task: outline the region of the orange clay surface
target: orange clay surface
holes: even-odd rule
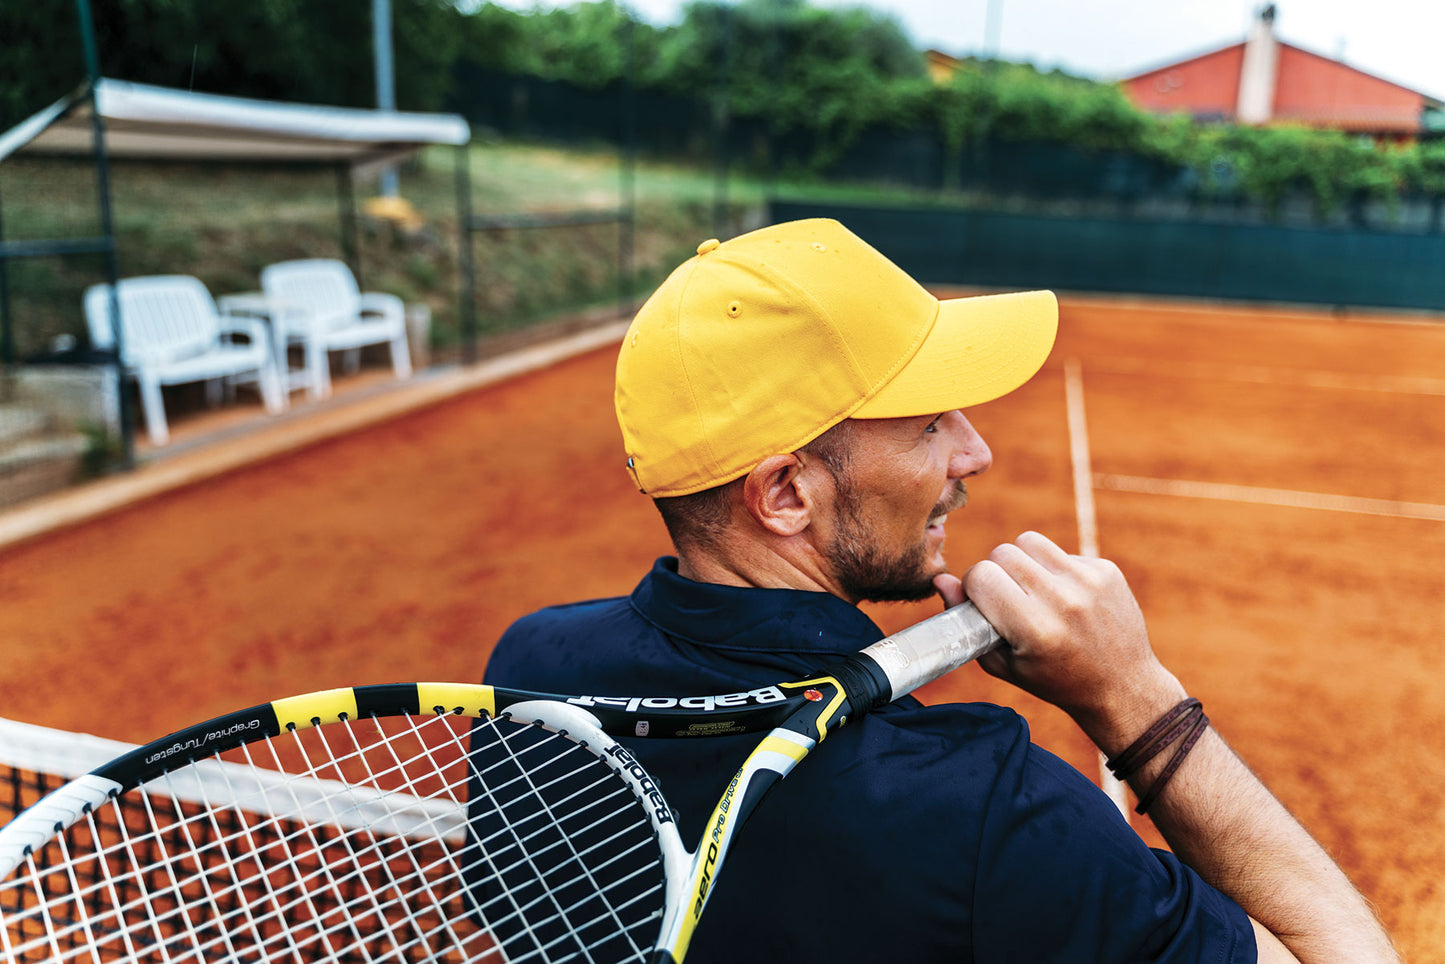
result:
[[[1076,549],[1080,546],[1065,389],[1067,364],[1075,360],[1083,389],[1100,551],[1120,564],[1140,598],[1161,657],[1203,701],[1213,722],[1371,898],[1409,961],[1445,961],[1445,381],[1445,325],[1272,310],[1066,299],[1057,349],[1042,373],[1017,393],[969,413],[995,452],[995,469],[971,485],[972,505],[951,518],[948,554],[958,570],[1028,527]],[[418,679],[477,680],[493,641],[511,620],[541,605],[626,592],[667,543],[659,520],[625,475],[609,397],[613,352],[607,348],[267,462],[256,464],[0,551],[0,716],[138,742],[240,706],[334,685]],[[1014,705],[1031,721],[1036,740],[1095,777],[1095,751],[1062,714],[969,667],[924,690],[925,699],[987,699]],[[873,609],[884,628],[894,629],[932,610],[930,605]],[[1147,820],[1135,819],[1143,837],[1160,842]]]

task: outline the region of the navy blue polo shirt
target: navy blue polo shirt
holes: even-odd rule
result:
[[[910,962],[1254,962],[1257,954],[1245,912],[1167,852],[1148,849],[1102,792],[1069,765],[1030,742],[1027,723],[1010,709],[981,703],[924,706],[909,696],[835,732],[772,791],[740,834],[689,951],[688,964],[749,961]],[[548,608],[517,621],[500,639],[485,671],[487,683],[550,692],[607,695],[696,695],[739,691],[806,675],[883,637],[862,611],[828,593],[732,587],[694,582],[677,575],[675,559],[660,559],[631,595]],[[747,735],[692,741],[663,739],[630,743],[677,812],[684,842],[691,849],[725,784],[759,737]]]

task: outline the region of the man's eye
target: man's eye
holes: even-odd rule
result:
[[[938,431],[939,422],[941,422],[942,414],[931,421],[925,428],[925,432],[933,433]]]

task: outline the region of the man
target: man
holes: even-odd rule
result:
[[[1100,791],[1074,770],[1028,741],[1027,725],[1012,711],[986,704],[924,706],[907,697],[841,730],[772,793],[740,837],[690,950],[689,961],[1390,961],[1396,957],[1369,908],[1332,862],[1230,751],[1150,648],[1139,608],[1119,571],[1109,562],[1070,556],[1042,535],[1027,532],[957,577],[944,569],[944,518],[966,504],[966,480],[988,469],[992,454],[961,410],[1008,393],[1036,373],[1051,349],[1058,308],[1048,291],[939,302],[899,269],[835,221],[811,220],[768,227],[721,244],[709,240],[642,307],[619,351],[615,401],[631,474],[660,509],[678,555],[660,560],[629,597],[551,608],[517,621],[494,649],[487,681],[551,692],[733,692],[817,670],[883,635],[855,604],[863,600],[971,599],[1009,643],[980,661],[985,669],[1062,708],[1124,770],[1174,853],[1149,851]],[[677,808],[685,839],[695,839],[724,781],[755,742],[748,738],[637,742],[636,751]]]

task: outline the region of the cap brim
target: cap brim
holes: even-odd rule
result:
[[[1050,353],[1057,330],[1058,306],[1052,291],[1034,291],[940,301],[939,318],[913,358],[886,384],[851,414],[856,418],[912,417],[974,406],[996,399],[1021,386],[1039,370]]]

